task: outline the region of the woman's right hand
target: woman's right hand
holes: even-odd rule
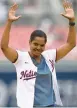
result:
[[[8,20],[12,22],[17,20],[22,16],[15,16],[16,11],[18,7],[18,5],[16,3],[12,6],[11,7],[9,10],[8,16]]]

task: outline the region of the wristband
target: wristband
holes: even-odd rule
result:
[[[75,24],[75,22],[69,22],[70,27],[71,26],[74,26]]]

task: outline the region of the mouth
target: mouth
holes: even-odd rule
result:
[[[35,54],[36,53],[40,54],[41,52],[42,51],[35,50]]]

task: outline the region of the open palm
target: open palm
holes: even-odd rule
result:
[[[63,2],[63,8],[64,6],[65,13],[62,13],[63,16],[71,20],[75,19],[74,11],[72,7],[72,4],[70,2],[66,1]]]
[[[14,21],[19,19],[21,16],[15,16],[16,11],[18,7],[18,5],[16,3],[12,6],[11,7],[9,11],[8,18],[10,21]]]

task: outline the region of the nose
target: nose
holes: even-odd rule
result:
[[[38,44],[37,49],[40,50],[41,48],[40,44],[39,46]]]

